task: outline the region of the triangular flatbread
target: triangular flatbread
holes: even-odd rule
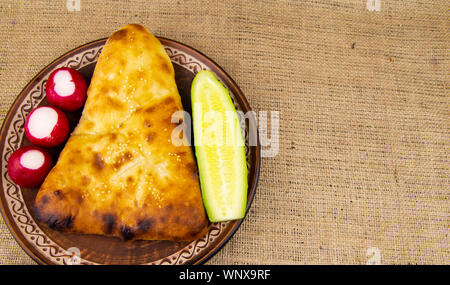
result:
[[[175,146],[171,141],[171,134],[176,125],[171,122],[172,113],[183,109],[175,81],[173,66],[160,41],[142,26],[133,24],[124,27],[112,34],[105,45],[97,63],[88,92],[88,98],[79,123],[67,142],[56,164],[40,188],[35,201],[35,214],[37,219],[56,229],[92,234],[119,236],[125,239],[164,240],[192,240],[204,233],[208,223],[202,202],[196,163],[190,146]]]

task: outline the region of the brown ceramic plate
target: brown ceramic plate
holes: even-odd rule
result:
[[[87,44],[73,50],[60,57],[39,72],[23,90],[14,102],[3,123],[0,140],[1,156],[1,190],[0,194],[2,214],[16,240],[27,253],[37,262],[43,264],[71,264],[75,263],[88,264],[200,264],[204,262],[220,249],[230,238],[241,224],[242,220],[210,224],[207,232],[202,238],[189,242],[151,241],[137,241],[125,242],[118,238],[72,233],[65,233],[53,230],[35,220],[32,211],[37,189],[23,188],[13,183],[7,172],[7,161],[13,151],[30,143],[24,135],[24,121],[29,112],[35,107],[48,104],[45,98],[45,84],[50,73],[57,68],[65,66],[79,70],[89,80],[92,76],[98,57],[107,39],[102,39]],[[185,110],[191,113],[190,98],[190,89],[195,73],[203,69],[211,70],[229,90],[237,111],[250,112],[250,106],[238,86],[218,65],[201,53],[183,44],[168,39],[160,38],[174,66],[177,84]],[[249,169],[248,182],[248,197],[247,212],[251,204],[257,185],[260,163],[260,148],[255,120],[251,117],[246,123],[245,133],[247,164]],[[81,111],[68,114],[72,130],[76,125],[81,115]],[[62,147],[50,150],[56,162]],[[250,146],[250,138],[256,138],[256,146]]]

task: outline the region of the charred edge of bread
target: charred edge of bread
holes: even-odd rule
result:
[[[60,230],[62,231],[73,227],[73,223],[74,219],[73,216],[69,215],[67,216],[63,216],[57,213],[49,213],[41,211],[40,207],[34,206],[33,209],[34,214],[37,221],[47,224],[50,228]]]

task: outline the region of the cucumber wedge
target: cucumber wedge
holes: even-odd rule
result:
[[[219,222],[244,218],[246,209],[248,181],[247,180],[247,170],[244,141],[242,135],[238,115],[227,90],[210,71],[200,71],[195,77],[192,84],[191,95],[193,114],[193,127],[195,148],[204,205],[210,222]]]

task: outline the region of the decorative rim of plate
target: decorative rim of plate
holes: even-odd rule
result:
[[[0,141],[2,157],[1,169],[2,191],[0,207],[5,221],[14,237],[27,254],[40,264],[73,264],[73,253],[70,249],[65,249],[51,240],[37,224],[28,210],[22,195],[21,187],[12,182],[7,173],[7,161],[12,152],[20,146],[24,136],[23,127],[27,114],[44,99],[45,84],[51,71],[60,67],[68,67],[79,69],[94,62],[96,62],[107,39],[106,38],[91,42],[71,50],[58,58],[41,70],[26,86],[15,100],[3,122]],[[193,241],[178,251],[168,256],[145,264],[200,264],[205,262],[215,254],[234,234],[245,218],[235,221],[216,223],[212,223],[208,231],[203,237]],[[229,91],[235,106],[237,110],[242,110],[242,104],[246,111],[251,111],[250,107],[244,95],[232,78],[212,60],[193,48],[181,43],[158,36],[172,62],[185,68],[194,74],[203,69],[209,70],[216,74],[220,73],[228,81],[223,86],[232,86],[236,93]],[[253,125],[254,134],[257,139],[257,145],[254,149],[255,171],[252,181],[249,181],[248,199],[246,213],[249,211],[258,183],[261,159],[259,139],[255,121],[251,118],[248,123]],[[227,235],[220,240],[218,240],[223,230],[233,223],[232,227]],[[94,262],[78,257],[79,264],[98,264]],[[249,166],[250,149],[246,142],[247,165]],[[213,248],[203,253],[200,252],[216,241],[217,243]],[[245,131],[245,139],[247,143],[250,135],[248,127]]]

